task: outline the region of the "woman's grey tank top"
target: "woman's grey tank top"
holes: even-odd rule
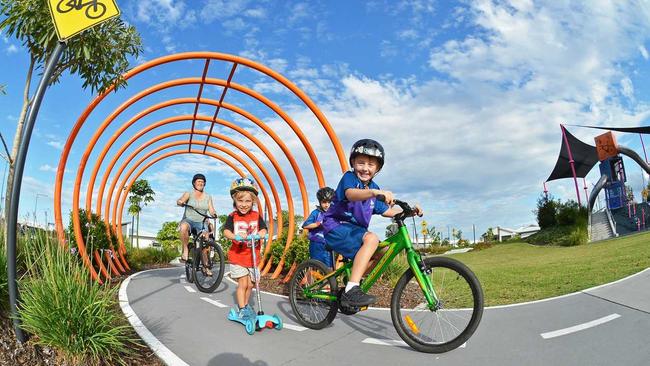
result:
[[[207,215],[208,211],[208,202],[210,198],[210,194],[204,193],[202,200],[195,200],[194,195],[191,191],[189,194],[189,199],[187,202],[188,205],[192,206],[202,213]],[[187,207],[186,206],[184,214],[183,219],[187,219],[196,222],[202,222],[204,219],[204,217],[200,215],[195,211],[191,208]]]

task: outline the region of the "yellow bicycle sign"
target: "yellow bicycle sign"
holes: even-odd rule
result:
[[[59,40],[64,41],[86,29],[116,16],[119,16],[120,12],[114,0],[48,0],[48,4]]]

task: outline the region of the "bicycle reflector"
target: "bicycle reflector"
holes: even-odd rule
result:
[[[406,315],[405,318],[406,322],[409,327],[415,334],[419,334],[419,330],[417,326],[413,321],[410,316],[411,315]]]

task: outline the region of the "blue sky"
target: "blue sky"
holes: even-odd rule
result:
[[[447,225],[461,229],[470,240],[474,223],[478,236],[491,226],[517,227],[536,222],[532,210],[560,149],[560,123],[611,126],[648,126],[650,91],[649,47],[650,9],[647,3],[618,1],[391,1],[356,2],[198,1],[143,0],[136,2],[118,1],[124,19],[135,26],[143,37],[145,52],[133,62],[134,66],[168,54],[190,51],[214,51],[242,56],[269,66],[296,83],[317,103],[339,136],[346,151],[357,138],[377,138],[386,148],[386,167],[375,180],[407,201],[418,201],[425,209],[427,222],[445,232]],[[30,147],[21,198],[20,221],[33,213],[38,195],[38,222],[44,222],[45,210],[51,220],[54,177],[62,147],[73,124],[93,97],[76,76],[66,75],[46,95]],[[156,192],[156,202],[143,210],[140,231],[155,233],[163,221],[179,219],[181,212],[173,203],[189,186],[191,175],[200,170],[208,176],[207,190],[214,195],[219,213],[231,210],[226,188],[235,175],[231,169],[208,158],[184,156],[165,160],[144,173]],[[108,97],[86,123],[73,147],[65,176],[64,213],[71,207],[71,192],[80,155],[99,122],[123,101],[144,88],[164,80],[201,75],[203,62],[180,62],[140,75],[131,81],[128,88]],[[235,81],[260,91],[288,111],[316,148],[328,185],[336,186],[341,172],[325,133],[305,107],[272,80],[249,70],[237,70]],[[21,103],[28,57],[19,42],[4,35],[0,37],[0,83],[7,85],[7,95],[0,97],[0,131],[11,146]],[[276,115],[249,98],[229,92],[225,100],[250,111],[270,124],[294,152],[309,188],[310,203],[314,205],[316,181],[307,156],[295,135]],[[122,123],[139,110],[168,98],[195,97],[196,86],[179,87],[151,98],[126,111],[117,121]],[[173,115],[192,113],[192,106],[177,106],[158,113],[129,130],[130,136],[153,121]],[[291,184],[296,207],[303,207],[288,163],[276,145],[269,143]],[[572,180],[550,182],[549,190],[560,199],[575,198]],[[626,161],[631,186],[639,192],[646,177],[631,161]],[[639,135],[617,134],[618,142],[642,153]],[[249,129],[264,141],[269,141],[260,130],[233,114],[219,115]],[[598,131],[569,127],[570,132],[591,145]],[[226,79],[230,64],[213,62],[209,76]],[[372,228],[382,233],[389,220],[376,218]],[[222,90],[207,87],[208,98],[218,99]],[[98,147],[118,128],[114,125],[101,137]],[[82,184],[82,200],[90,171],[87,167]],[[248,142],[269,170],[272,165]],[[597,178],[595,168],[587,179],[589,187]],[[244,143],[245,139],[224,129],[224,133]],[[200,112],[211,116],[214,109],[202,106]],[[276,173],[272,178],[286,201]],[[95,147],[91,160],[99,153]]]

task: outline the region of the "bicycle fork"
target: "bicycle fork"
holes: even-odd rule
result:
[[[409,250],[407,253],[407,260],[412,271],[424,295],[428,305],[429,310],[436,311],[440,308],[440,302],[436,294],[429,276],[431,273],[431,269],[424,266],[424,262],[419,254],[413,250]]]

